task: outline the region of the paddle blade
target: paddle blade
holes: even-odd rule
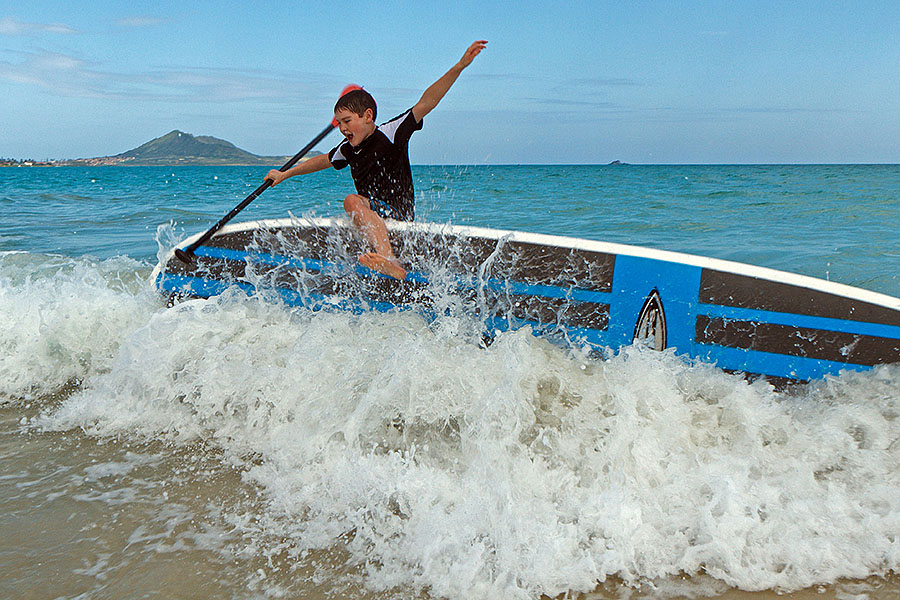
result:
[[[181,249],[176,248],[174,252],[175,256],[183,263],[188,264],[193,264],[193,254]]]

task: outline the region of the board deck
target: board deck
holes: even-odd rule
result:
[[[820,279],[716,259],[626,245],[555,236],[470,227],[388,221],[397,255],[410,271],[406,280],[398,281],[374,273],[357,264],[355,257],[364,250],[346,219],[289,219],[228,224],[197,250],[194,264],[184,264],[172,254],[154,270],[153,280],[160,292],[183,297],[212,297],[232,286],[275,293],[287,304],[355,310],[445,310],[448,293],[462,307],[483,320],[488,331],[530,326],[537,335],[548,336],[564,343],[614,350],[638,341],[660,350],[670,348],[677,354],[715,364],[722,369],[784,381],[809,381],[846,370],[865,370],[879,364],[900,362],[900,299]],[[182,243],[183,248],[199,238],[199,234]]]

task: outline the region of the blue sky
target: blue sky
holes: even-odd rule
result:
[[[91,2],[5,2],[0,13],[0,156],[43,158],[87,157],[120,153],[173,129],[224,138],[257,155],[292,155],[328,123],[337,94],[348,82],[363,84],[379,101],[380,117],[394,116],[414,104],[423,90],[455,63],[472,40],[489,39],[489,46],[465,72],[411,143],[411,161],[420,164],[556,163],[607,163],[613,160],[642,163],[900,163],[900,2],[729,2],[725,1],[633,2],[497,2],[460,0],[443,3],[387,1],[377,2],[129,2],[100,0]],[[318,148],[325,151],[340,140],[336,131]]]

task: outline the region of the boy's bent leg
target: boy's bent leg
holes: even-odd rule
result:
[[[405,279],[406,271],[401,267],[392,250],[386,226],[382,218],[371,209],[368,199],[355,193],[345,197],[344,207],[354,225],[361,231],[375,252],[361,255],[359,259],[364,266],[397,279]]]

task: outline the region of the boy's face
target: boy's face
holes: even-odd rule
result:
[[[370,109],[366,109],[363,115],[359,115],[352,111],[345,108],[340,108],[335,113],[335,117],[337,121],[340,132],[352,146],[357,146],[375,130],[374,120]]]

